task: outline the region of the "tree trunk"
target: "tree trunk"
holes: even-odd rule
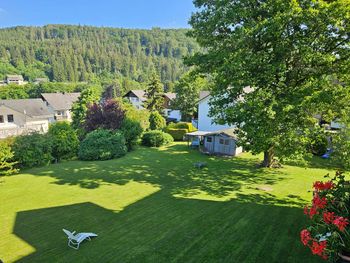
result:
[[[271,147],[266,151],[264,153],[264,159],[262,165],[264,167],[268,167],[268,168],[272,167],[274,159],[274,151],[273,147]]]

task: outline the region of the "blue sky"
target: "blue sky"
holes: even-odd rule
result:
[[[188,27],[188,20],[195,9],[191,0],[93,0],[0,0],[0,27],[7,27],[21,25],[26,25],[65,24],[74,24],[117,27],[132,28],[150,28],[154,27],[171,28],[181,28]]]

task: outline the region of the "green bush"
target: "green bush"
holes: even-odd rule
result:
[[[182,141],[186,133],[188,133],[188,130],[186,129],[180,129],[172,128],[168,128],[167,130],[167,134],[168,133],[172,136],[175,141]]]
[[[108,130],[99,129],[87,134],[86,138],[81,142],[79,150],[78,155],[81,160],[106,160],[120,157],[125,155],[127,151],[127,147],[126,147],[124,135],[120,132],[114,133]]]
[[[69,159],[76,156],[79,145],[79,141],[77,135],[74,130],[68,122],[56,122],[50,126],[48,134],[52,144],[52,156],[57,160],[65,159]]]
[[[326,135],[323,133],[313,133],[309,141],[309,151],[313,154],[319,156],[320,156],[326,153],[328,145],[328,141]]]
[[[158,147],[164,145],[166,145],[174,141],[171,135],[167,133],[165,133],[161,131],[150,131],[145,133],[144,132],[142,139],[142,144],[146,146],[153,147]]]
[[[51,142],[47,134],[43,135],[41,134],[35,133],[33,134],[20,136],[15,138],[13,146],[14,155],[14,159],[20,167],[25,168],[47,165],[54,159],[51,154],[52,150],[51,146]]]
[[[14,168],[16,162],[13,161],[14,154],[11,147],[12,141],[5,139],[7,140],[1,140],[0,143],[0,175],[9,175],[17,172],[17,169]]]
[[[150,129],[153,130],[161,130],[165,128],[166,126],[166,120],[160,115],[158,111],[152,111],[149,118],[150,125]]]
[[[137,143],[142,134],[143,130],[141,126],[140,122],[126,118],[123,122],[122,125],[121,130],[124,136],[126,141],[126,145],[129,151],[132,150],[133,146],[135,146]]]

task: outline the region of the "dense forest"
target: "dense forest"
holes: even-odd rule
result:
[[[199,49],[197,43],[192,39],[186,36],[187,29],[163,29],[155,28],[151,30],[142,30],[62,25],[48,25],[41,27],[19,27],[0,29],[0,80],[7,74],[22,74],[26,80],[32,80],[38,77],[46,77],[55,82],[79,82],[83,81],[92,82],[109,80],[113,81],[117,80],[124,90],[136,87],[141,83],[146,82],[151,72],[156,71],[167,89],[172,89],[174,83],[186,70],[182,57],[190,55]]]

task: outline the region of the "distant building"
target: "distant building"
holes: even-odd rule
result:
[[[6,77],[6,81],[4,81],[8,84],[10,84],[23,85],[27,83],[25,83],[22,75],[7,75]]]
[[[164,93],[164,116],[170,121],[180,121],[181,119],[181,113],[179,110],[175,110],[171,109],[171,105],[172,101],[176,98],[176,94],[174,93]],[[138,109],[144,109],[143,105],[144,103],[147,99],[147,95],[145,91],[143,90],[132,90],[122,97],[128,99],[133,106]]]
[[[48,82],[48,79],[46,78],[36,78],[33,82],[34,84],[38,84]]]
[[[34,132],[45,133],[48,131],[49,123],[54,120],[54,115],[49,109],[45,103],[40,99],[18,99],[16,100],[0,100],[0,138],[5,138],[11,136],[15,136],[24,134],[28,134]]]
[[[41,95],[42,99],[46,102],[46,104],[53,113],[54,111],[54,116],[57,121],[63,120],[72,121],[72,117],[71,110],[74,102],[75,102],[79,99],[80,95],[80,93],[42,93]]]

